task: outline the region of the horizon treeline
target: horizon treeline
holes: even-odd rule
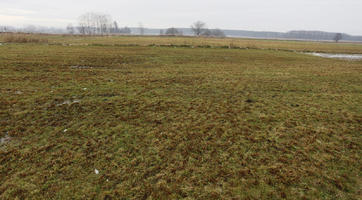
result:
[[[122,28],[120,28],[117,21],[114,21],[110,15],[98,13],[90,12],[84,14],[79,17],[78,22],[78,26],[74,27],[73,25],[69,24],[66,29],[69,34],[73,34],[78,33],[82,35],[98,35],[121,34],[131,34],[132,30],[126,26]],[[208,29],[206,23],[198,21],[191,25],[191,29],[193,33],[193,35],[197,36],[214,37],[225,37],[224,32],[220,29]],[[161,29],[159,35],[179,36],[183,35],[183,31],[178,29],[174,27],[169,28],[164,30]],[[135,34],[144,35],[146,30],[140,22],[138,29]]]
[[[362,42],[362,36],[353,36],[348,34],[319,31],[300,31],[278,32],[255,31],[235,30],[209,29],[205,22],[199,21],[194,22],[189,28],[180,28],[172,27],[163,29],[149,28],[145,28],[142,23],[135,27],[120,26],[118,22],[112,19],[112,16],[102,13],[88,12],[79,17],[76,25],[70,24],[65,28],[56,28],[50,27],[29,25],[22,28],[18,28],[10,26],[0,26],[0,32],[42,33],[53,34],[66,34],[89,35],[147,35],[186,36],[215,37],[235,37],[273,39],[289,39],[306,40],[329,41],[351,41]]]

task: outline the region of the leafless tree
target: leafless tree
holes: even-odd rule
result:
[[[173,28],[168,28],[165,33],[166,35],[170,35],[175,36],[184,34],[181,32],[183,31],[181,31],[177,29],[172,27]]]
[[[6,32],[10,30],[7,26],[0,26],[0,32]]]
[[[126,26],[126,27],[120,29],[119,32],[122,34],[131,34],[132,30],[131,32],[131,29]]]
[[[79,24],[79,26],[77,28],[80,34],[84,35],[88,34],[86,32],[86,28],[83,24]]]
[[[113,25],[111,17],[108,15],[99,15],[98,17],[98,21],[100,29],[100,30],[97,31],[101,34],[101,35],[110,33],[111,28],[112,30]]]
[[[211,31],[211,35],[214,37],[220,37],[221,38],[226,37],[224,32],[220,29],[214,29],[212,30]]]
[[[192,30],[196,36],[198,36],[202,35],[202,34],[206,29],[206,25],[205,23],[201,21],[198,21],[194,23],[191,27]]]
[[[119,29],[118,24],[115,20],[113,23],[112,33],[119,33]]]
[[[72,35],[75,33],[75,29],[72,24],[68,24],[68,26],[66,28],[67,32]]]
[[[92,35],[94,32],[93,28],[95,27],[94,20],[94,13],[88,13],[81,15],[79,18],[79,31],[81,34],[88,35]]]
[[[113,26],[112,20],[111,16],[104,14],[94,13],[90,12],[82,15],[79,18],[79,31],[81,34],[94,35],[98,34],[102,35],[105,34],[110,33],[111,30]]]
[[[204,29],[201,34],[201,36],[208,37],[225,37],[225,36],[224,32],[220,29]]]
[[[207,29],[204,29],[201,33],[200,35],[206,37],[211,37],[212,35],[212,34],[211,30]]]
[[[27,26],[22,30],[26,33],[36,33],[37,31],[37,27],[33,25],[29,25]]]
[[[335,42],[340,42],[338,41],[342,40],[343,37],[341,33],[337,33],[334,37],[335,38],[333,38]]]
[[[140,35],[144,35],[145,33],[145,29],[142,23],[139,23],[139,33]]]

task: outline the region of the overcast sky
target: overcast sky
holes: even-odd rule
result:
[[[184,0],[180,1],[166,0],[0,0],[0,25],[23,26],[32,24],[37,25],[60,27],[64,27],[70,23],[77,24],[77,18],[83,13],[91,11],[110,14],[122,26],[137,26],[140,22],[146,27],[154,28],[181,27],[189,27],[195,20],[201,20],[207,23],[209,28],[235,29],[265,31],[313,30],[317,30],[337,32],[344,32],[356,35],[362,35],[362,0]]]

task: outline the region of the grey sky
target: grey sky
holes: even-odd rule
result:
[[[122,26],[137,26],[141,22],[145,27],[160,28],[166,28],[171,26],[180,27],[189,27],[191,23],[197,20],[201,20],[206,22],[210,28],[237,29],[267,31],[312,30],[318,30],[338,32],[344,32],[356,35],[362,35],[362,0],[184,0],[180,1],[164,0],[0,0],[0,25],[24,26],[29,24],[59,27],[64,27],[70,23],[76,24],[77,19],[80,14],[91,11],[110,14]]]

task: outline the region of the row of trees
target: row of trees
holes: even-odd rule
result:
[[[117,21],[113,21],[111,16],[106,14],[90,12],[84,14],[79,17],[78,22],[78,26],[74,27],[72,24],[68,25],[66,29],[69,34],[73,34],[78,33],[84,35],[96,35],[119,34],[131,34],[131,29],[127,27],[119,28]],[[200,21],[196,21],[191,27],[192,32],[195,36],[216,37],[226,37],[223,31],[219,29],[210,29],[206,28],[206,24]],[[169,28],[165,31],[165,34],[162,30],[159,35],[171,35],[176,36],[183,35],[183,31],[173,27]],[[139,34],[142,35],[145,33],[145,29],[142,24],[139,24]]]
[[[160,35],[166,35],[175,36],[179,36],[183,35],[183,31],[179,30],[179,29],[173,27],[169,28],[165,31],[165,32],[164,34],[162,29],[160,32]]]
[[[74,26],[70,23],[66,28],[66,33],[64,29],[28,25],[22,28],[17,28],[9,26],[0,26],[0,32],[14,32],[37,33],[53,33],[60,34],[67,33],[71,34],[94,35],[121,34],[132,34],[132,30],[136,34],[144,35],[146,30],[142,24],[140,23],[138,28],[133,28],[133,29],[126,27],[121,28],[115,20],[114,22],[110,15],[91,12],[90,13],[86,13],[80,16],[78,20],[78,25]],[[341,40],[361,41],[361,37],[355,37],[339,33],[332,33],[317,31],[291,31],[286,33],[268,32],[264,32],[238,31],[234,30],[227,33],[234,36],[247,37],[274,38],[288,38],[297,39],[320,40],[333,40],[338,43]],[[187,35],[191,35],[207,37],[225,37],[225,33],[219,29],[208,29],[206,23],[198,21],[191,25],[191,29],[179,29],[172,27],[165,30],[160,30],[160,35],[178,36],[186,34]],[[154,29],[147,29],[148,33],[157,34]]]
[[[14,32],[25,33],[37,33],[56,34],[62,34],[66,33],[64,29],[63,28],[59,28],[40,26],[29,25],[22,27],[4,26],[0,25],[0,33],[3,32],[11,32],[16,33]]]
[[[225,37],[225,36],[224,32],[220,29],[210,29],[206,28],[206,23],[205,23],[201,21],[196,21],[191,27],[192,30],[195,36],[199,36],[216,37]]]
[[[290,31],[286,33],[279,33],[281,34],[273,37],[278,38],[278,37],[285,38],[296,39],[313,40],[333,40],[336,42],[338,42],[343,39],[347,39],[348,36],[345,34],[339,33],[335,33],[319,31],[304,31],[300,30],[302,31]]]
[[[66,29],[67,29],[68,33],[73,34],[77,32],[77,30],[80,34],[87,35],[95,35],[116,34],[129,34],[131,33],[131,29],[127,27],[121,28],[119,28],[117,21],[113,21],[111,16],[106,14],[96,13],[91,12],[81,15],[79,18],[78,25],[75,29],[72,24],[68,25]]]
[[[224,32],[220,29],[210,29],[206,28],[206,23],[202,22],[203,21],[198,21],[191,25],[191,29],[194,35],[200,37],[200,36],[211,37],[225,37],[225,36]],[[180,30],[173,27],[172,28],[168,28],[164,34],[161,30],[160,35],[172,35],[174,36],[183,35],[183,32]]]

